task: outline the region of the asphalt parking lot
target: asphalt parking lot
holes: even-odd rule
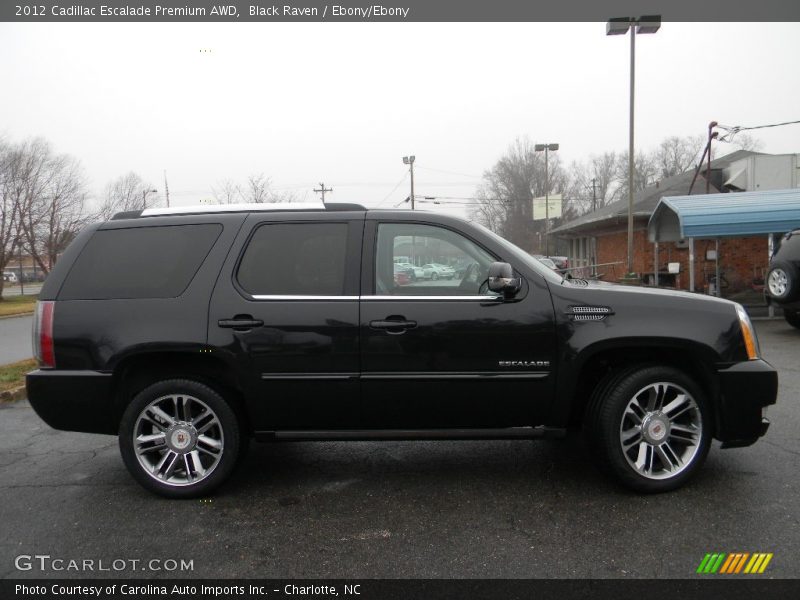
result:
[[[133,482],[122,465],[115,438],[54,431],[42,423],[25,402],[0,407],[0,577],[159,576],[302,578],[420,577],[443,578],[595,577],[599,578],[692,577],[706,552],[770,552],[775,554],[764,576],[779,578],[800,576],[800,477],[797,466],[800,455],[800,332],[777,320],[756,322],[764,356],[780,370],[780,399],[770,411],[772,426],[766,437],[753,447],[721,451],[716,441],[703,471],[687,488],[668,494],[644,497],[621,490],[594,468],[578,438],[557,441],[292,443],[279,445],[254,445],[242,468],[213,499],[171,502],[150,495]],[[140,571],[81,573],[15,569],[15,557],[36,554],[75,560],[192,560],[192,572]]]

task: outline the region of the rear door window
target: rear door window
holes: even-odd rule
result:
[[[162,298],[178,297],[184,292],[200,267],[222,231],[222,224],[197,224],[103,230],[97,231],[88,242],[70,271],[59,295],[60,300],[72,300]]]
[[[344,294],[348,232],[348,223],[273,223],[259,226],[252,236],[240,262],[237,272],[238,283],[244,291],[254,296],[339,296]]]

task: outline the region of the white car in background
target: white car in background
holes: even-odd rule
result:
[[[430,263],[422,266],[425,273],[425,278],[433,280],[444,279],[453,279],[455,275],[455,271],[452,267],[435,263]]]
[[[407,262],[403,262],[399,263],[395,263],[407,271],[413,273],[413,280],[420,280],[425,278],[425,269]]]

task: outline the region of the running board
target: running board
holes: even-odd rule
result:
[[[561,438],[566,435],[566,429],[545,427],[513,427],[509,428],[479,429],[423,429],[419,430],[403,429],[343,430],[259,431],[255,432],[255,439],[261,442],[284,441],[382,441],[405,440],[492,440]]]

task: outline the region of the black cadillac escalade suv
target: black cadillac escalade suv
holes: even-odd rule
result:
[[[27,376],[28,397],[39,416],[57,429],[118,435],[123,462],[143,487],[169,497],[206,495],[228,477],[249,440],[493,439],[559,437],[572,426],[582,426],[599,464],[626,486],[645,492],[666,491],[680,486],[700,468],[714,437],[726,447],[751,445],[767,431],[766,407],[777,400],[777,372],[760,357],[755,331],[740,304],[704,296],[566,279],[485,228],[452,217],[418,211],[383,211],[344,204],[207,206],[125,213],[84,230],[67,250],[42,288],[34,328],[34,346],[41,367]],[[394,268],[394,263],[459,265],[457,278],[413,280]]]

